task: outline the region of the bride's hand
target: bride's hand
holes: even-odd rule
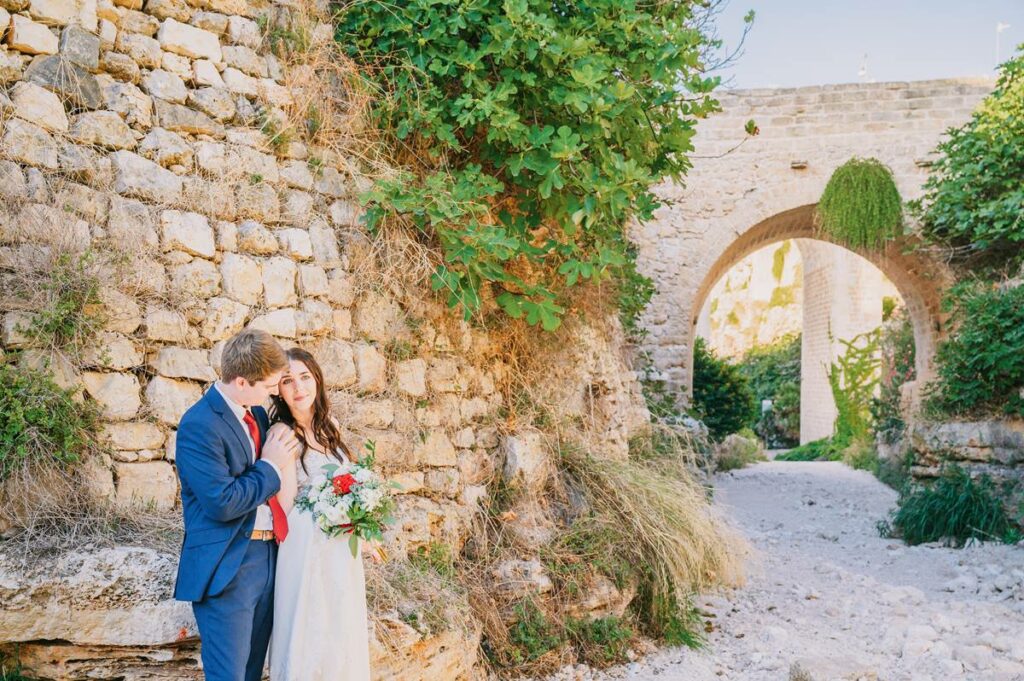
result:
[[[285,424],[283,423],[279,422],[271,426],[267,433],[267,438],[268,440],[277,433],[294,438],[295,436],[294,430]],[[300,457],[300,447],[295,447],[293,450],[292,460],[295,461]]]
[[[381,564],[385,561],[386,555],[381,542],[375,540],[361,541],[361,552],[364,558],[368,558],[374,562],[374,563]]]

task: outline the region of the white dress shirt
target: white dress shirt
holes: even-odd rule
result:
[[[250,447],[250,462],[255,462],[255,444],[244,421],[247,409],[233,401],[220,387],[220,382],[218,381],[213,384],[239,421]],[[253,530],[273,530],[272,514],[269,505],[265,503],[257,508],[257,515]],[[280,481],[281,473],[277,466],[269,461],[265,461],[275,471]]]

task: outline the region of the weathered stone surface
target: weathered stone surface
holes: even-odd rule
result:
[[[228,297],[248,305],[254,305],[259,302],[263,289],[262,269],[259,263],[253,258],[243,255],[232,253],[226,253],[223,257],[220,267],[223,282],[224,294]]]
[[[144,94],[139,88],[130,83],[123,83],[104,76],[100,76],[104,79],[102,90],[105,108],[121,115],[128,124],[145,129],[151,127],[153,116],[153,99]]]
[[[45,25],[33,21],[29,18],[20,14],[16,14],[11,17],[11,21],[7,39],[7,44],[13,49],[29,54],[57,54],[59,47],[58,38],[48,30]]]
[[[158,163],[164,167],[179,165],[189,168],[193,165],[194,155],[192,148],[180,135],[161,128],[153,128],[142,140],[139,144],[138,151],[142,156]]]
[[[428,466],[453,467],[458,465],[456,451],[451,441],[442,430],[432,430],[422,442],[418,443],[414,450],[414,457],[417,464]]]
[[[105,329],[112,332],[126,334],[133,334],[143,323],[141,310],[137,302],[131,297],[124,294],[112,287],[102,287],[99,293],[99,298],[102,305],[105,322]]]
[[[141,506],[152,506],[157,509],[169,509],[174,507],[177,497],[177,478],[171,464],[161,461],[155,461],[144,463],[115,463],[116,491],[115,502],[122,507]]]
[[[296,287],[297,267],[292,260],[282,257],[274,257],[265,261],[262,272],[265,304],[270,307],[294,306],[298,301]]]
[[[268,222],[277,222],[280,217],[279,197],[273,187],[263,183],[253,185],[247,182],[235,185],[234,190],[238,207],[238,214],[240,218]]]
[[[426,380],[427,363],[421,358],[415,358],[397,363],[396,370],[397,384],[400,392],[413,397],[422,397],[427,393]]]
[[[202,393],[200,387],[195,383],[167,378],[163,376],[155,376],[149,382],[146,389],[146,399],[152,413],[161,422],[175,427],[187,409],[199,399]]]
[[[238,226],[238,249],[257,255],[274,255],[278,250],[278,242],[272,231],[256,221],[246,220]]]
[[[144,91],[156,98],[179,104],[184,104],[188,95],[188,91],[182,79],[178,76],[162,69],[154,69],[141,78],[141,86]],[[160,115],[159,107],[156,112]]]
[[[205,319],[202,326],[202,335],[212,341],[225,340],[241,330],[244,326],[249,309],[247,305],[225,298],[213,298],[209,302]]]
[[[219,40],[214,33],[179,22],[172,18],[164,19],[157,36],[162,49],[194,59],[208,59],[214,62],[220,62],[222,58],[221,48]]]
[[[38,126],[23,120],[13,119],[4,123],[2,143],[6,155],[9,159],[33,166],[37,166],[49,170],[56,170],[59,166],[58,148],[53,138],[44,130]]]
[[[197,85],[204,86],[209,86],[219,89],[224,89],[226,86],[219,72],[213,62],[199,59],[194,61],[192,65],[194,78]]]
[[[218,121],[225,122],[234,117],[237,111],[234,100],[226,90],[215,87],[204,87],[189,93],[188,98],[189,105],[199,110]]]
[[[355,297],[355,291],[353,281],[351,275],[343,270],[334,270],[329,273],[329,282],[328,299],[333,303],[342,307],[349,307],[354,303]]]
[[[87,393],[99,402],[104,417],[111,420],[126,420],[135,416],[141,406],[140,387],[138,381],[134,375],[114,373],[84,372],[81,376]]]
[[[115,174],[115,191],[121,194],[145,200],[168,204],[172,204],[179,199],[182,189],[182,181],[176,175],[154,163],[132,152],[126,151],[117,151],[110,156]]]
[[[293,308],[278,308],[258,317],[251,322],[249,327],[264,330],[273,335],[282,338],[297,338],[298,331],[297,311]]]
[[[118,114],[110,111],[95,111],[80,114],[74,117],[71,126],[69,135],[76,143],[98,146],[114,150],[131,149],[136,146],[136,139],[131,129]]]
[[[466,388],[459,373],[457,362],[451,359],[441,358],[435,358],[430,361],[427,374],[427,381],[431,390],[438,393],[463,392]]]
[[[329,288],[329,282],[326,273],[322,267],[315,265],[303,264],[299,266],[299,291],[303,296],[316,297],[325,296]]]
[[[182,0],[148,0],[145,7],[146,12],[160,19],[172,18],[180,22],[188,22],[192,15],[192,11],[188,4]]]
[[[140,34],[149,37],[154,37],[160,27],[160,21],[149,14],[140,11],[130,10],[126,10],[121,12],[117,21],[120,30],[126,32]]]
[[[118,371],[122,371],[140,366],[143,362],[144,358],[141,350],[133,340],[121,334],[109,332],[102,332],[95,337],[95,342],[83,354],[83,360],[87,365],[101,367]]]
[[[100,37],[77,25],[71,25],[63,29],[59,43],[59,52],[68,61],[89,71],[96,71],[99,67]]]
[[[332,330],[333,320],[332,310],[328,304],[318,300],[307,299],[302,302],[301,308],[297,314],[298,332],[303,335],[323,335],[328,333]]]
[[[255,49],[259,48],[261,41],[261,33],[257,23],[249,19],[239,16],[229,16],[227,19],[227,33],[229,41],[234,44],[243,45]]]
[[[161,58],[161,69],[178,77],[187,82],[191,82],[193,76],[192,63],[189,58],[169,52],[163,52]]]
[[[17,83],[11,91],[14,115],[24,120],[29,121],[51,132],[67,132],[69,125],[68,119],[61,101],[54,93],[30,82],[23,81]]]
[[[95,2],[87,3],[74,0],[32,0],[28,8],[29,13],[32,18],[47,25],[56,26],[62,26],[75,22],[82,22],[82,19],[89,16],[88,8],[91,4],[91,24],[83,26],[88,30],[96,30]]]
[[[104,102],[96,76],[74,63],[64,60],[62,56],[56,55],[36,59],[31,62],[24,75],[27,80],[52,91],[62,98],[83,109],[92,110],[99,108]]]
[[[233,93],[255,98],[260,94],[258,81],[254,78],[237,69],[238,68],[228,67],[221,74],[227,89]]]
[[[314,346],[313,352],[323,369],[325,386],[329,389],[345,388],[355,384],[358,378],[354,361],[354,354],[351,344],[336,340],[322,340]]]
[[[492,571],[493,583],[493,588],[500,593],[518,598],[538,595],[550,592],[554,587],[553,583],[539,560],[507,560],[496,566]]]
[[[16,81],[22,77],[24,70],[25,62],[28,58],[27,56],[15,51],[0,50],[0,83],[4,83]]]
[[[144,324],[146,328],[146,339],[170,342],[184,342],[188,336],[188,322],[180,312],[159,308],[150,308],[146,313]]]
[[[182,378],[210,382],[217,379],[217,374],[211,366],[209,352],[205,350],[194,350],[177,347],[165,347],[160,349],[153,361],[153,366],[161,375],[172,378]]]
[[[222,37],[227,32],[228,28],[229,17],[216,12],[203,11],[199,11],[194,13],[189,23],[198,28],[212,32]]]
[[[387,381],[386,369],[387,363],[385,357],[374,347],[370,345],[360,344],[355,347],[354,353],[358,379],[358,387],[361,392],[378,392],[385,389]]]
[[[173,210],[166,210],[161,213],[160,218],[162,234],[162,247],[164,251],[179,250],[205,258],[212,259],[216,253],[216,245],[213,231],[206,216],[196,213]]]
[[[501,444],[504,461],[502,474],[508,484],[522,488],[533,494],[539,494],[543,489],[552,471],[550,458],[541,432],[533,430],[524,430],[504,437]]]
[[[147,206],[139,201],[113,196],[111,200],[106,229],[109,236],[122,244],[131,245],[131,250],[136,251],[146,248],[155,248],[160,244],[154,221]]]
[[[224,134],[223,126],[202,112],[177,104],[158,99],[154,103],[156,118],[159,125],[169,130],[194,134],[203,134],[221,138]]]
[[[121,422],[104,424],[101,436],[112,447],[121,450],[133,451],[147,449],[159,449],[163,447],[166,437],[163,431],[155,424],[147,422]]]
[[[162,57],[161,47],[159,41],[152,37],[136,33],[120,32],[115,41],[115,48],[117,52],[126,54],[130,57],[140,66],[146,68],[157,68],[161,65]]]
[[[295,260],[307,260],[312,258],[312,247],[309,235],[305,230],[292,228],[278,231],[278,235],[281,245],[281,250]]]
[[[353,322],[356,333],[376,342],[385,342],[397,336],[402,326],[402,315],[401,308],[390,298],[369,290],[360,297],[353,311]]]
[[[218,294],[221,288],[221,277],[216,265],[211,261],[200,258],[195,258],[190,262],[171,267],[171,288],[185,300],[202,300]]]

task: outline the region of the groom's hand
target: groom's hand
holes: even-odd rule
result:
[[[286,427],[274,427],[267,433],[267,440],[262,449],[262,458],[276,466],[279,471],[283,471],[294,463],[299,451],[299,442],[292,430]]]

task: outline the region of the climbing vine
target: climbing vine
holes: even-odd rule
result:
[[[716,2],[639,3],[604,0],[584,3],[541,0],[419,0],[399,5],[357,0],[339,10],[335,38],[362,70],[377,93],[370,117],[389,139],[389,164],[400,172],[379,180],[366,196],[368,226],[378,228],[387,217],[404,216],[439,247],[443,258],[432,275],[432,288],[446,293],[449,306],[461,308],[467,319],[490,295],[510,315],[553,330],[578,296],[581,285],[624,280],[622,301],[632,315],[649,300],[651,284],[634,269],[624,229],[629,219],[649,220],[659,203],[651,189],[663,179],[679,180],[689,168],[696,122],[719,107],[711,95],[719,79],[707,75],[708,55],[719,46],[706,19]]]
[[[887,241],[900,235],[903,224],[902,200],[889,169],[876,159],[853,158],[837,169],[828,182],[817,207],[820,229],[841,243],[854,248],[879,248]]]
[[[848,340],[838,339],[844,350],[831,364],[828,373],[829,382],[837,410],[833,443],[838,448],[846,447],[854,442],[868,439],[871,425],[871,404],[879,379],[880,358],[879,353],[880,331],[876,330],[857,335]]]

